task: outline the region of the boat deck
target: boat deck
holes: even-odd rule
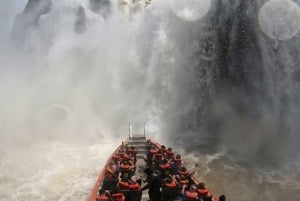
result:
[[[142,187],[145,185],[143,182],[146,178],[146,175],[144,174],[144,170],[146,166],[146,163],[144,159],[144,155],[145,155],[147,150],[146,137],[142,135],[138,135],[130,138],[129,137],[128,144],[130,146],[135,146],[137,149],[137,157],[136,168],[135,177],[142,180]],[[149,190],[144,190],[142,196],[142,200],[140,201],[145,201],[149,200],[148,191]]]

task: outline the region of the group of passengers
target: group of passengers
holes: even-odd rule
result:
[[[147,154],[144,159],[147,164],[146,168],[144,172],[147,176],[145,186],[141,187],[142,179],[136,179],[135,175],[137,158],[136,160],[137,149],[134,147],[130,147],[122,146],[120,150],[112,155],[110,164],[106,167],[105,174],[105,179],[108,180],[117,181],[117,183],[113,183],[112,186],[116,185],[116,189],[110,187],[110,191],[104,188],[100,188],[96,201],[141,201],[142,191],[148,190],[149,200],[152,201],[218,201],[216,197],[212,195],[204,183],[197,182],[193,177],[199,166],[196,164],[192,171],[188,171],[183,162],[180,155],[173,152],[172,148],[167,148],[163,145],[156,144],[149,140],[147,142]],[[221,201],[225,201],[225,196],[223,195],[218,199]]]

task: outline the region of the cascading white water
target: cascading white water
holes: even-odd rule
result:
[[[202,164],[199,174],[217,195],[223,193],[228,195],[229,200],[273,200],[289,195],[289,200],[299,200],[297,177],[299,173],[287,167],[282,170],[248,169],[235,162],[220,144],[221,151],[215,154],[199,154],[204,147],[197,147],[197,143],[206,138],[197,134],[201,128],[198,121],[206,112],[206,100],[214,89],[214,72],[216,55],[212,51],[216,47],[206,48],[215,41],[216,34],[212,24],[206,19],[198,19],[207,13],[209,6],[215,6],[208,0],[202,14],[190,16],[188,10],[182,15],[166,1],[152,1],[151,5],[142,12],[137,11],[132,4],[121,8],[114,1],[111,15],[106,18],[91,11],[89,1],[85,0],[53,0],[50,12],[41,16],[37,25],[30,29],[28,33],[18,32],[26,35],[23,45],[14,44],[9,41],[13,20],[16,14],[21,13],[27,1],[7,0],[0,4],[7,21],[1,18],[0,79],[0,201],[23,200],[61,200],[86,200],[99,172],[107,157],[126,135],[128,122],[132,123],[134,132],[142,132],[142,124],[146,122],[149,135],[170,146],[168,140],[180,136],[181,144],[195,143],[188,149],[194,153],[187,156],[187,165],[191,166],[195,162]],[[79,5],[83,7],[86,18],[85,24],[86,30],[78,34],[74,30]],[[258,189],[261,196],[254,194]],[[190,130],[182,130],[181,125]],[[187,9],[192,8],[187,4]]]

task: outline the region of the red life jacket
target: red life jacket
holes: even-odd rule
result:
[[[120,193],[117,193],[112,195],[113,201],[125,201],[125,197],[124,194]]]
[[[197,191],[201,197],[202,196],[203,196],[207,194],[208,193],[208,189],[206,188],[204,189],[198,189],[198,191]]]
[[[165,152],[166,154],[168,150],[166,149],[161,149],[161,150],[164,155]]]
[[[189,175],[189,171],[187,169],[186,171],[182,172],[184,171],[179,171],[177,172],[181,175],[186,175],[184,176]]]
[[[186,191],[185,193],[186,199],[186,200],[191,201],[197,200],[198,194],[197,196],[197,192]]]
[[[122,190],[128,190],[129,188],[129,187],[128,183],[123,181],[119,181],[119,182],[118,186],[119,184],[119,189]]]
[[[155,155],[155,160],[160,160],[158,161],[162,160],[163,157],[162,154],[155,154],[154,157]]]
[[[170,166],[170,164],[168,163],[164,164],[161,164],[160,167],[162,170],[165,170],[169,168]]]
[[[137,183],[129,184],[129,189],[132,190],[136,190],[140,189],[140,185],[136,182]]]
[[[156,149],[151,149],[150,152],[154,155],[158,153],[158,150]]]
[[[96,197],[96,201],[107,201],[110,199],[105,195],[100,195]]]
[[[182,160],[180,159],[173,159],[172,161],[175,167],[180,168],[182,165]]]
[[[166,152],[168,159],[173,159],[174,157],[174,153],[170,151],[168,151]]]
[[[177,186],[175,182],[170,182],[172,183],[168,183],[167,182],[166,187],[171,188],[175,188]]]
[[[129,165],[121,164],[120,169],[123,170],[130,170],[131,166]]]

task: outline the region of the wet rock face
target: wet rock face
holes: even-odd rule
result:
[[[91,9],[92,11],[101,15],[104,17],[107,17],[109,14],[111,9],[111,5],[110,0],[89,0]]]
[[[86,31],[86,16],[84,8],[81,6],[79,6],[77,11],[75,24],[74,25],[74,29],[76,33],[80,34]]]
[[[24,10],[21,14],[17,15],[14,21],[14,24],[12,32],[11,39],[15,42],[20,43],[18,42],[23,42],[26,38],[28,34],[28,33],[33,27],[38,25],[40,17],[45,14],[49,13],[51,8],[51,0],[28,0],[27,4]]]

